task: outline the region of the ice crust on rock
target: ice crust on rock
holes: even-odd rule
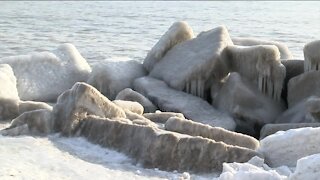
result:
[[[222,127],[229,130],[234,130],[235,126],[235,122],[231,117],[224,113],[220,112],[216,110],[209,104],[205,101],[198,97],[170,88],[165,82],[148,76],[136,79],[134,83],[134,89],[145,96],[153,102],[157,106],[163,111],[172,112],[177,112],[181,113],[188,119],[205,124],[213,126]]]
[[[311,72],[306,72],[295,77],[291,79],[290,80],[288,84],[288,104],[289,108],[294,106],[299,103],[303,101],[307,98],[311,96],[320,96],[320,71],[309,71]]]
[[[304,46],[303,53],[304,51],[304,56],[305,60],[304,67],[305,72],[317,70],[320,70],[320,40],[316,40],[308,43]]]
[[[263,94],[253,85],[248,81],[235,72],[236,73],[231,73],[222,86],[214,102],[215,106],[221,111],[230,113],[235,120],[238,126],[240,126],[248,131],[252,131],[257,126],[261,127],[265,124],[274,122],[279,114],[280,115],[284,108],[283,108],[281,104],[268,97]],[[254,132],[249,134],[254,134]]]
[[[310,96],[309,98],[305,99],[301,102],[288,109],[279,116],[277,118],[275,122],[278,123],[313,123],[320,122],[320,98],[317,96]]]
[[[280,124],[267,124],[264,126],[263,127],[260,132],[260,139],[262,139],[272,134],[274,134],[279,131],[286,131],[290,129],[296,129],[306,127],[320,127],[320,123],[284,123]]]
[[[221,51],[228,45],[232,45],[232,42],[229,36],[227,28],[223,26],[221,26],[214,29],[201,33],[195,38],[178,44],[165,54],[165,55],[154,67],[150,73],[150,76],[164,81],[172,88],[192,94],[203,98],[206,97],[206,92],[210,87],[210,82],[215,79],[219,80],[225,76],[228,72],[221,61],[220,56]]]
[[[119,92],[115,99],[118,100],[132,101],[140,103],[143,106],[145,114],[146,113],[152,113],[156,111],[157,109],[157,108],[151,101],[141,94],[135,91],[130,88],[127,88]]]
[[[258,45],[256,46],[229,46],[225,48],[221,56],[224,62],[228,68],[230,72],[238,72],[242,77],[247,79],[258,87],[261,92],[274,99],[280,101],[283,84],[285,78],[286,72],[285,67],[281,64],[280,57],[280,53],[277,47],[273,45]]]
[[[187,23],[183,21],[179,21],[172,24],[171,26],[148,53],[143,63],[143,64],[146,69],[146,70],[150,72],[156,64],[156,63],[160,61],[167,52],[176,45],[187,40],[194,38],[194,34],[192,29]]]
[[[216,127],[214,127],[189,120],[177,117],[171,117],[166,121],[165,125],[165,129],[170,131],[177,132],[183,134],[187,134],[193,136],[200,136],[204,138],[208,138],[218,142],[223,142],[230,145],[238,146],[250,149],[255,150],[259,147],[259,141],[254,138],[250,136],[239,133],[229,131],[222,128]]]
[[[264,155],[266,163],[272,167],[284,166],[283,165],[291,167],[295,167],[297,160],[303,157],[308,156],[314,154],[320,153],[320,143],[317,137],[319,137],[320,133],[320,128],[304,127],[306,128],[292,129],[285,131],[280,131],[272,135],[268,136],[260,141],[260,148],[257,150]]]
[[[184,115],[182,113],[168,112],[158,112],[154,113],[147,113],[143,114],[144,117],[151,120],[152,121],[158,123],[162,123],[162,124],[166,123],[168,119],[172,117],[176,117],[180,118],[185,119]]]
[[[247,38],[237,37],[233,37],[232,40],[235,45],[246,46],[264,45],[276,45],[279,50],[280,54],[280,58],[283,59],[291,59],[293,58],[292,54],[286,45],[282,43],[275,41],[264,40],[255,38]]]
[[[128,61],[108,61],[96,64],[93,68],[92,73],[88,79],[87,83],[97,88],[100,92],[111,100],[114,100],[120,91],[126,88],[131,88],[134,80],[135,79],[146,75],[146,71],[141,63],[133,60]]]
[[[55,101],[60,94],[66,90],[72,87],[74,83],[81,81],[86,81],[91,71],[90,67],[86,60],[83,58],[74,45],[66,43],[66,44],[61,45],[55,50],[51,52],[34,52],[27,55],[23,55],[6,57],[0,59],[0,63],[5,63],[11,66],[17,79],[17,87],[20,99],[24,100],[47,101]]]
[[[20,115],[24,113],[25,112],[37,110],[42,109],[52,110],[53,107],[48,104],[43,102],[27,101],[20,101],[19,104],[19,113]]]
[[[222,142],[216,142],[207,138],[197,137],[176,133],[159,129],[153,126],[136,124],[134,122],[121,120],[93,117],[89,117],[83,121],[77,133],[87,138],[91,141],[107,147],[111,147],[123,152],[137,161],[135,162],[141,164],[147,168],[158,168],[162,170],[171,170],[198,172],[211,172],[221,170],[223,162],[244,162],[255,156],[259,155],[258,153],[252,150],[236,146],[228,145]]]
[[[144,111],[144,109],[142,105],[137,102],[129,101],[119,100],[116,100],[112,101],[112,102],[123,109],[125,109],[137,114],[142,115]]]
[[[16,86],[16,78],[11,67],[7,64],[0,64],[0,115],[0,120],[5,120],[13,118],[17,116],[19,112],[19,100],[18,92]]]

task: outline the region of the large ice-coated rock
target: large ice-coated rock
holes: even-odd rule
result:
[[[304,67],[305,72],[316,70],[320,70],[320,40],[318,40],[310,42],[305,45],[303,50],[304,52],[304,56],[305,60]]]
[[[83,120],[83,122],[78,130],[77,134],[81,135],[88,138],[91,141],[107,147],[111,147],[123,152],[133,158],[136,162],[148,168],[160,168],[158,169],[173,171],[171,170],[198,172],[211,172],[221,170],[223,162],[245,162],[256,155],[261,155],[253,150],[236,146],[230,145],[205,138],[186,135],[163,130],[147,125],[136,124],[135,122],[121,119],[116,119],[112,120],[105,118],[89,117]]]
[[[294,173],[290,175],[289,179],[292,180],[318,180],[320,175],[320,154],[316,154],[312,155],[299,159],[297,163],[296,169]]]
[[[313,123],[320,122],[320,98],[316,96],[312,96],[306,99],[305,99],[301,102],[288,109],[279,116],[277,118],[275,122],[278,123]]]
[[[307,98],[311,96],[320,96],[320,71],[309,71],[311,72],[306,72],[291,79],[290,80],[288,84],[288,97],[287,99],[289,108],[294,106],[299,103],[303,101]]]
[[[101,94],[98,90],[91,86],[85,83],[76,83],[72,88],[66,91],[58,98],[57,102],[53,108],[54,131],[61,132],[66,135],[70,135],[76,130],[83,119],[89,115],[93,115],[101,117],[114,118],[126,118],[126,112],[118,106],[113,103],[107,98]]]
[[[286,131],[290,129],[294,129],[306,127],[320,127],[320,123],[284,123],[280,124],[267,124],[264,126],[263,127],[260,132],[260,139],[262,139],[272,134],[274,134],[279,131]]]
[[[281,60],[281,63],[285,66],[286,70],[286,75],[284,81],[284,85],[282,91],[282,95],[281,95],[283,100],[287,103],[287,94],[288,88],[287,86],[290,79],[303,73],[304,71],[304,60]]]
[[[118,100],[132,101],[140,103],[143,106],[145,114],[146,113],[152,113],[156,111],[158,109],[151,101],[141,94],[135,91],[130,88],[127,88],[119,92],[115,99]]]
[[[53,120],[52,113],[52,109],[37,109],[39,110],[29,111],[24,113],[12,120],[12,121],[9,127],[5,129],[0,131],[0,134],[3,135],[15,136],[22,135],[46,135],[53,132],[54,121]]]
[[[99,90],[103,94],[109,98],[107,99],[114,100],[118,93],[122,90],[126,88],[131,88],[134,80],[135,79],[146,75],[146,71],[141,63],[133,60],[128,61],[108,61],[96,64],[93,68],[92,73],[88,79],[87,83],[93,86]]]
[[[160,61],[165,54],[173,47],[178,44],[184,41],[194,38],[194,34],[192,29],[187,23],[183,21],[179,21],[172,24],[170,28],[167,31],[159,40],[154,46],[148,53],[143,63],[144,67],[150,72],[158,61]]]
[[[275,167],[281,166],[283,165],[291,167],[297,166],[296,165],[297,160],[303,157],[314,154],[320,153],[320,142],[317,137],[319,137],[320,133],[320,127],[315,128],[309,127],[305,127],[307,128],[293,129],[286,131],[280,131],[275,134],[268,136],[260,141],[260,147],[258,151],[264,155],[266,161],[270,166]]]
[[[169,51],[166,54],[155,66],[150,73],[150,76],[163,80],[171,87],[180,91],[184,90],[186,92],[200,97],[204,97],[206,96],[205,92],[210,88],[210,83],[207,83],[215,79],[221,79],[228,73],[220,59],[220,53],[227,45],[231,45],[232,43],[227,30],[223,25],[214,29],[200,33],[196,38],[181,43],[175,46]]]
[[[229,116],[216,110],[209,104],[205,101],[198,97],[170,88],[165,82],[147,76],[140,78],[136,79],[134,83],[134,89],[142,94],[152,101],[155,105],[159,107],[161,111],[174,112],[178,112],[183,114],[186,118],[194,121],[199,122],[213,126],[221,127],[230,130],[234,130],[235,126],[234,120]]]
[[[253,38],[247,38],[233,37],[232,40],[235,45],[246,46],[264,45],[276,45],[280,52],[280,58],[283,59],[291,59],[293,58],[292,54],[286,45],[282,43],[275,41],[271,41],[259,39]]]
[[[1,58],[0,63],[6,63],[11,66],[17,79],[17,87],[20,99],[25,100],[50,101],[55,101],[60,94],[66,90],[72,87],[75,82],[86,81],[91,71],[90,67],[86,60],[83,58],[73,44],[63,44],[55,50],[51,52],[34,52],[27,55],[23,55]]]
[[[276,100],[280,100],[283,84],[286,74],[285,67],[281,64],[280,57],[280,53],[277,47],[273,45],[259,45],[255,46],[230,46],[226,47],[222,53],[221,57],[228,68],[230,72],[238,72],[241,76],[241,77],[245,78],[254,84],[263,93],[272,98]]]
[[[4,120],[13,118],[17,116],[18,115],[19,107],[19,100],[18,92],[16,86],[16,77],[15,77],[11,67],[7,64],[0,64],[0,120]]]
[[[220,110],[226,112],[230,113],[235,120],[238,126],[244,129],[248,134],[255,135],[254,130],[259,132],[261,130],[256,128],[260,128],[265,124],[274,122],[279,114],[283,111],[283,107],[277,102],[261,93],[257,88],[245,79],[241,77],[238,73],[231,73],[226,81],[223,85],[214,101],[215,106]]]
[[[252,137],[239,133],[229,131],[222,128],[210,126],[195,122],[185,119],[177,117],[171,117],[166,121],[165,125],[165,129],[171,131],[189,135],[194,136],[200,136],[204,138],[208,138],[218,142],[223,142],[227,144],[233,145],[255,150],[259,147],[259,141]]]

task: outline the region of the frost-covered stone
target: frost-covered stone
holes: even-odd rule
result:
[[[11,66],[17,79],[17,87],[20,99],[25,100],[48,101],[55,101],[60,94],[66,90],[72,87],[74,83],[81,81],[86,81],[91,71],[90,67],[86,61],[72,44],[63,44],[55,50],[51,52],[36,52],[26,55],[13,56],[0,59],[0,63],[5,63]]]
[[[222,54],[223,59],[230,72],[238,72],[241,76],[241,77],[245,78],[254,84],[263,93],[272,98],[276,100],[280,100],[283,84],[285,78],[286,72],[285,67],[281,64],[280,57],[280,53],[277,47],[273,45],[260,45],[256,46],[229,46],[225,48]]]
[[[52,106],[49,105],[49,104],[42,102],[26,101],[20,101],[19,104],[19,114],[23,114],[25,112],[32,111],[40,109],[43,109],[52,110]]]
[[[279,131],[286,131],[290,129],[294,129],[306,127],[320,127],[320,123],[284,123],[282,124],[266,124],[261,130],[260,135],[260,139],[262,139],[272,134],[274,134]]]
[[[280,58],[283,59],[291,59],[293,58],[292,54],[286,45],[282,43],[275,41],[271,41],[259,39],[253,38],[242,38],[238,37],[236,38],[232,38],[232,40],[235,45],[246,46],[264,45],[276,45],[280,52]]]
[[[148,53],[143,63],[144,67],[150,72],[158,61],[160,61],[163,57],[171,48],[180,43],[190,39],[194,38],[194,34],[192,29],[187,23],[183,21],[179,21],[172,24],[170,28],[167,31],[159,40],[154,46]]]
[[[111,101],[114,103],[118,106],[122,108],[123,109],[125,109],[137,114],[142,115],[144,111],[143,106],[137,102],[129,101],[117,100]]]
[[[289,180],[318,180],[320,176],[320,154],[316,154],[302,158],[298,160],[295,172],[289,177]]]
[[[171,88],[164,82],[160,80],[155,79],[151,77],[141,77],[143,78],[136,79],[134,83],[134,89],[145,96],[152,101],[155,105],[159,107],[161,111],[173,112],[177,112],[181,113],[188,119],[205,124],[208,124],[212,126],[222,127],[229,130],[234,130],[235,126],[234,120],[226,114],[220,112],[216,110],[209,104],[205,101],[200,98]]]
[[[263,180],[287,180],[288,176],[291,172],[290,169],[289,169],[285,167],[276,169],[272,169],[265,164],[264,163],[263,159],[262,159],[258,157],[253,157],[251,160],[246,163],[224,163],[223,165],[223,169],[222,173],[218,179],[219,180],[258,180],[256,179]]]
[[[303,50],[304,52],[304,56],[305,60],[304,67],[305,72],[316,70],[320,70],[320,40],[318,40],[310,42],[305,45]]]
[[[205,93],[211,86],[207,83],[215,79],[221,79],[228,73],[220,59],[220,52],[228,45],[232,45],[232,42],[229,36],[228,31],[223,25],[212,30],[200,33],[196,38],[181,43],[175,46],[169,51],[165,55],[155,66],[150,73],[150,76],[163,80],[171,87],[181,91],[183,90],[188,93],[201,97],[206,97]]]
[[[206,138],[190,136],[163,130],[147,125],[141,125],[134,122],[115,119],[111,120],[106,118],[89,117],[84,120],[77,132],[77,134],[81,135],[87,138],[91,141],[100,145],[114,148],[128,155],[134,159],[136,163],[140,164],[147,168],[157,168],[170,171],[176,170],[180,171],[203,172],[211,172],[221,170],[223,162],[245,162],[255,156],[259,156],[259,154],[252,150],[236,146],[228,145],[222,142],[216,142]]]
[[[16,118],[12,120],[11,124],[10,125],[7,129],[1,130],[0,134],[5,135],[13,136],[22,135],[46,135],[53,132],[53,128],[54,122],[52,118],[52,110],[46,109],[38,109],[40,110],[29,111],[22,114]]]
[[[127,88],[119,92],[115,99],[118,100],[132,101],[140,103],[143,106],[145,114],[146,113],[152,113],[156,111],[158,109],[151,101],[141,94],[135,91],[130,88]]]
[[[142,65],[142,64],[136,61],[130,60],[132,61],[109,61],[96,64],[93,68],[92,73],[88,79],[87,83],[93,86],[99,90],[103,94],[109,98],[107,99],[114,100],[117,94],[122,90],[126,88],[131,88],[134,80],[135,79],[146,75],[146,71]]]
[[[316,96],[312,96],[306,99],[292,107],[290,107],[277,118],[275,122],[278,123],[313,123],[320,122],[320,98]]]
[[[223,85],[214,101],[215,106],[220,110],[225,112],[229,112],[236,121],[237,125],[242,127],[247,134],[255,135],[254,130],[259,132],[260,129],[254,129],[261,127],[265,124],[274,122],[279,114],[283,111],[283,107],[277,102],[268,97],[261,93],[258,89],[245,79],[241,77],[238,73],[231,73],[226,81]]]
[[[252,137],[239,133],[229,131],[222,128],[216,127],[214,127],[195,122],[185,119],[177,117],[171,117],[166,121],[165,125],[165,129],[171,131],[189,135],[194,136],[200,136],[204,138],[208,138],[218,142],[223,142],[230,145],[238,146],[250,149],[256,150],[259,146],[259,141]]]
[[[15,77],[11,67],[9,65],[5,64],[0,64],[0,120],[4,120],[13,118],[17,116],[18,114],[19,99],[18,92],[16,86],[16,77]]]
[[[297,160],[303,157],[314,154],[320,153],[320,141],[316,138],[320,136],[320,128],[305,127],[307,128],[291,129],[287,131],[280,131],[275,134],[268,136],[260,141],[260,147],[258,151],[263,154],[267,163],[268,164],[273,167],[277,167],[283,165],[291,167],[297,166],[296,165]]]
[[[98,90],[91,86],[85,83],[76,83],[72,88],[66,91],[61,95],[59,97],[56,104],[53,108],[54,124],[54,130],[58,132],[62,132],[63,134],[68,135],[72,134],[78,127],[82,120],[89,115],[93,115],[101,117],[114,118],[126,118],[125,111],[118,106],[113,103],[107,98],[101,94]]]
[[[144,117],[151,120],[152,121],[158,123],[163,123],[163,124],[167,122],[168,119],[172,117],[176,117],[180,118],[185,119],[184,115],[182,113],[168,112],[158,112],[154,113],[147,113],[143,114]]]
[[[299,103],[303,101],[307,98],[311,96],[319,96],[320,98],[320,71],[309,71],[311,72],[306,72],[291,79],[290,80],[288,84],[288,104],[289,108],[294,106]]]
[[[286,76],[284,80],[284,84],[282,92],[282,98],[287,104],[287,94],[288,88],[287,86],[290,79],[303,73],[304,71],[304,61],[302,60],[281,60],[281,63],[285,66],[286,70]]]

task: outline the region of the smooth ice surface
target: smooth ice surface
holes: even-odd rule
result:
[[[55,101],[58,96],[64,91],[72,87],[75,82],[86,81],[91,70],[91,69],[86,60],[83,58],[74,45],[66,43],[61,45],[55,50],[51,52],[46,51],[42,52],[34,52],[27,55],[22,55],[6,57],[0,59],[0,63],[6,63],[11,66],[17,79],[17,87],[20,99],[25,100],[50,101]]]
[[[12,99],[19,100],[18,92],[16,86],[16,78],[13,72],[11,67],[7,64],[0,64],[0,86],[1,84],[0,93],[0,99]]]
[[[296,165],[297,160],[303,157],[314,154],[320,153],[320,143],[318,138],[316,138],[320,136],[320,128],[316,128],[306,127],[308,128],[293,129],[286,131],[280,131],[275,134],[269,136],[260,141],[260,146],[259,150],[265,157],[266,163],[273,167],[276,167],[284,165],[292,167]]]
[[[320,173],[320,154],[316,154],[314,155],[308,156],[298,160],[296,169],[294,173],[290,176],[290,180],[315,180],[319,179]]]

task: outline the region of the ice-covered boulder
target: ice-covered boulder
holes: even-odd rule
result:
[[[152,101],[155,105],[159,107],[161,111],[173,112],[177,112],[181,113],[188,119],[205,124],[208,124],[212,126],[222,127],[229,130],[234,130],[235,126],[234,120],[229,116],[216,110],[209,104],[205,101],[198,97],[170,88],[165,82],[147,76],[140,78],[136,79],[134,83],[134,89],[145,96]]]
[[[315,154],[310,156],[309,156],[299,159],[297,163],[296,169],[294,173],[290,175],[289,180],[318,180],[320,176],[320,154]]]
[[[38,109],[40,110],[29,111],[22,114],[16,118],[12,120],[12,121],[9,127],[5,129],[0,131],[0,134],[5,135],[13,136],[22,135],[46,135],[53,132],[53,128],[54,122],[52,118],[52,110],[46,109]]]
[[[154,113],[147,113],[143,114],[144,117],[151,120],[152,121],[158,123],[162,123],[162,124],[166,123],[168,119],[172,117],[176,117],[180,118],[185,119],[184,115],[182,113],[168,112],[158,112]]]
[[[221,56],[224,62],[228,68],[230,72],[238,72],[241,76],[241,77],[245,78],[259,88],[260,91],[270,97],[276,100],[280,100],[283,84],[286,74],[285,67],[281,64],[280,57],[280,53],[277,47],[273,45],[260,45],[256,46],[229,46],[225,48]]]
[[[312,96],[306,99],[305,99],[301,102],[288,109],[279,116],[277,118],[275,122],[278,123],[311,123],[320,122],[320,98],[316,96]]]
[[[17,116],[18,114],[19,99],[18,92],[16,86],[16,78],[13,72],[11,67],[7,64],[0,64],[0,120],[4,120],[13,118]]]
[[[272,134],[274,134],[279,131],[286,131],[290,129],[296,129],[306,127],[320,127],[320,123],[284,123],[280,124],[267,124],[264,126],[263,127],[260,132],[260,139],[262,139]]]
[[[290,80],[288,84],[288,97],[287,99],[289,108],[294,106],[299,103],[303,101],[307,98],[311,96],[320,96],[320,71],[309,71],[311,72],[306,72],[291,79]]]
[[[165,55],[154,67],[150,73],[150,76],[164,81],[171,87],[180,91],[184,90],[186,92],[200,97],[204,97],[206,96],[205,92],[210,88],[210,83],[207,83],[215,79],[219,80],[222,78],[228,73],[220,59],[220,52],[228,45],[232,45],[232,42],[229,36],[228,31],[223,25],[214,29],[201,33],[195,38],[181,43],[175,46],[169,51]]]
[[[154,46],[148,53],[143,63],[144,67],[150,72],[158,61],[160,61],[165,54],[173,47],[178,44],[187,40],[194,38],[194,34],[192,29],[187,23],[183,21],[179,21],[172,24],[170,28],[167,31],[159,40]]]
[[[268,167],[261,158],[257,157],[253,157],[251,160],[245,163],[224,163],[223,166],[223,170],[221,174],[217,180],[287,180],[289,175],[290,175],[291,171],[288,167],[282,167],[275,169]]]
[[[193,136],[200,136],[204,138],[208,138],[213,140],[217,142],[223,142],[227,144],[246,148],[256,150],[259,146],[259,141],[252,137],[239,133],[229,131],[222,128],[209,126],[207,125],[195,122],[185,119],[177,117],[171,117],[166,121],[165,125],[165,129],[170,131],[177,132],[183,134],[187,134]]]
[[[257,130],[259,133],[261,127],[265,124],[274,122],[279,114],[285,109],[277,102],[261,93],[258,89],[248,81],[240,76],[238,73],[231,73],[225,82],[215,98],[214,104],[219,110],[230,113],[235,120],[238,126],[244,129],[247,134],[255,135]]]
[[[268,136],[260,141],[260,147],[258,151],[264,155],[266,161],[270,166],[275,167],[281,166],[283,165],[291,167],[295,167],[297,160],[303,157],[314,154],[320,153],[320,141],[316,138],[320,136],[320,127],[315,128],[309,127],[305,128],[295,129],[291,129],[287,131],[280,131],[272,135]]]
[[[98,90],[91,86],[85,83],[76,83],[72,88],[66,91],[58,98],[57,102],[53,108],[54,124],[54,130],[58,132],[62,132],[63,134],[68,135],[72,134],[78,127],[82,120],[89,115],[93,115],[101,117],[114,118],[127,118],[124,110],[113,103],[107,98],[101,94]]]
[[[288,88],[287,86],[290,79],[303,73],[304,71],[304,61],[302,60],[281,60],[281,63],[285,66],[286,70],[286,76],[284,80],[283,86],[282,95],[281,94],[283,100],[287,103],[287,94]]]
[[[140,103],[143,106],[145,114],[146,113],[152,113],[156,111],[158,109],[151,101],[141,94],[135,91],[130,88],[127,88],[119,92],[115,99],[118,100],[132,101]]]
[[[280,58],[283,59],[291,59],[293,58],[292,54],[286,45],[282,43],[275,41],[271,41],[259,39],[253,38],[247,38],[233,37],[232,40],[235,45],[246,46],[264,45],[276,45],[280,52]]]
[[[123,109],[125,109],[137,114],[142,115],[144,112],[143,106],[137,102],[129,101],[119,100],[116,100],[112,101],[112,102]]]
[[[134,80],[135,79],[146,75],[146,71],[141,63],[131,60],[129,61],[108,61],[96,64],[93,68],[92,73],[88,79],[87,83],[93,86],[99,90],[103,94],[109,98],[107,99],[114,100],[117,94],[122,90],[126,88],[131,88]]]
[[[173,171],[171,170],[198,172],[212,172],[222,170],[222,162],[245,162],[255,156],[259,156],[260,154],[250,149],[229,145],[222,142],[216,142],[207,138],[197,137],[166,131],[152,126],[137,124],[132,121],[127,121],[120,119],[112,119],[93,117],[87,117],[83,122],[78,130],[77,134],[81,135],[87,138],[92,142],[97,143],[103,146],[114,148],[128,155],[134,159],[136,163],[140,164],[147,168],[157,168],[164,170]]]
[[[55,50],[51,52],[34,52],[27,55],[23,55],[1,58],[0,63],[6,63],[11,66],[17,79],[17,87],[20,99],[25,100],[48,101],[56,101],[56,99],[61,93],[70,88],[77,82],[86,81],[91,71],[91,69],[87,61],[83,58],[73,44],[63,44]]]
[[[320,40],[318,40],[310,42],[305,45],[303,50],[304,52],[304,56],[305,60],[304,67],[305,72],[316,70],[320,70]]]
[[[27,101],[20,101],[19,104],[19,114],[23,114],[25,112],[37,110],[42,109],[52,110],[52,106],[48,104],[43,102]]]

